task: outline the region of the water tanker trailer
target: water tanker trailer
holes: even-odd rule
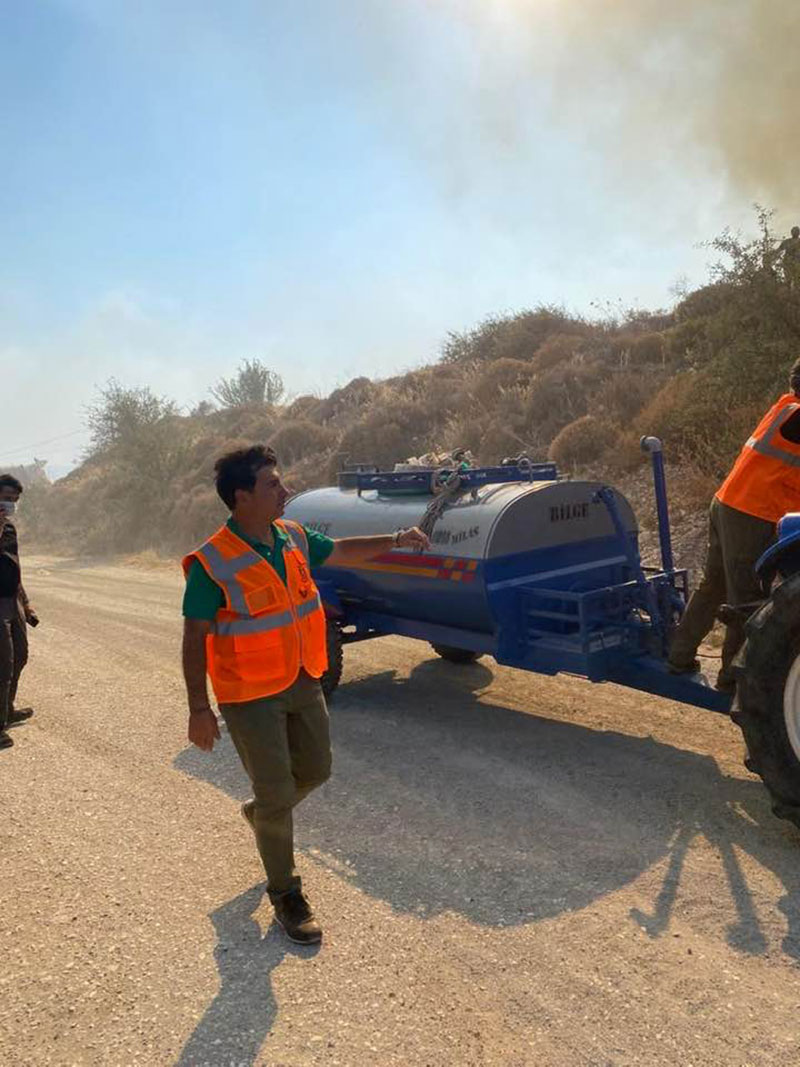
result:
[[[779,528],[779,540],[758,565],[773,594],[760,605],[728,606],[725,611],[746,611],[748,641],[740,657],[737,701],[711,687],[699,676],[670,674],[665,661],[670,638],[688,597],[687,571],[674,568],[661,443],[650,436],[641,445],[652,457],[662,565],[654,569],[641,564],[637,520],[624,495],[603,483],[562,478],[553,464],[535,464],[524,459],[498,467],[384,472],[362,468],[341,473],[338,486],[299,493],[286,506],[286,516],[334,538],[384,533],[418,524],[430,534],[431,549],[417,554],[397,548],[358,566],[319,568],[314,574],[328,614],[329,671],[323,681],[329,695],[341,677],[343,645],[393,633],[426,641],[446,660],[463,664],[489,654],[500,664],[545,674],[573,673],[595,682],[612,682],[731,716],[741,727],[748,745],[747,767],[760,775],[772,795],[773,812],[800,825],[800,515],[785,518]]]

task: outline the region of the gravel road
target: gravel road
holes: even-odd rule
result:
[[[763,787],[744,770],[739,732],[724,718],[609,686],[524,675],[484,661],[468,668],[448,665],[419,643],[391,637],[347,648],[344,682],[331,706],[335,764],[333,779],[297,811],[298,861],[326,935],[320,950],[291,946],[272,924],[252,837],[237,810],[248,789],[226,734],[212,756],[188,748],[178,659],[180,579],[174,570],[29,560],[26,581],[41,617],[20,696],[37,714],[14,731],[16,747],[0,754],[3,805],[0,1003],[0,1063],[13,1067],[47,1064],[382,1067],[582,1067],[586,1065],[790,1065],[800,1063],[800,833],[771,817]]]

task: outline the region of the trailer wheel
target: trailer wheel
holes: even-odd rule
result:
[[[326,698],[330,698],[338,686],[341,678],[343,667],[343,646],[341,625],[338,621],[328,618],[326,625],[326,637],[328,661],[328,667],[321,679],[321,685]]]
[[[437,654],[446,661],[457,664],[465,664],[474,663],[482,655],[478,652],[444,645],[432,644],[432,647]]]
[[[732,713],[733,720],[741,727],[748,749],[747,767],[762,778],[771,796],[773,813],[800,826],[800,574],[795,574],[776,588],[770,600],[749,619],[746,626],[747,640],[737,678],[737,706]]]

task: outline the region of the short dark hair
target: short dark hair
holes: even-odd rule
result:
[[[795,394],[795,395],[800,396],[800,357],[794,364],[790,371],[789,380],[790,387]]]
[[[236,503],[235,493],[237,489],[252,491],[255,485],[257,473],[263,467],[277,465],[277,456],[272,448],[261,445],[256,445],[249,448],[240,449],[227,453],[218,459],[215,464],[215,482],[217,492],[228,508],[233,510]]]
[[[10,488],[20,494],[24,492],[22,483],[14,476],[9,473],[0,474],[0,488]]]

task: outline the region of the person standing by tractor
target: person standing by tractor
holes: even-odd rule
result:
[[[430,546],[428,539],[417,527],[382,535],[334,540],[281,517],[290,494],[282,482],[273,450],[260,445],[226,454],[215,463],[217,492],[231,512],[231,518],[205,543],[185,557],[183,667],[189,703],[188,740],[208,752],[220,736],[217,718],[209,703],[205,679],[208,672],[220,711],[254,790],[241,811],[253,830],[267,877],[267,890],[278,921],[291,940],[305,944],[321,941],[322,931],[303,892],[293,853],[293,807],[329,777],[331,761],[327,708],[320,680],[327,667],[326,617],[310,570],[323,564],[348,567],[398,547],[419,551]]]
[[[22,583],[16,527],[11,520],[23,491],[23,485],[12,474],[0,474],[0,749],[13,746],[13,740],[6,730],[8,726],[28,719],[34,712],[30,708],[16,709],[14,705],[20,676],[28,660],[27,624],[38,625],[38,618],[29,602]]]
[[[794,226],[791,230],[791,235],[782,241],[777,250],[778,255],[782,255],[782,263],[785,282],[792,289],[796,289],[800,284],[800,227]]]
[[[676,673],[694,673],[700,669],[696,656],[699,645],[712,628],[719,608],[724,603],[741,606],[763,600],[764,591],[755,571],[755,563],[774,539],[778,520],[786,513],[800,510],[800,363],[799,359],[791,369],[789,383],[791,391],[781,396],[765,415],[743,447],[729,474],[715,495],[710,510],[707,555],[701,582],[690,598],[685,612],[673,635],[668,658],[669,669]],[[727,623],[717,688],[732,693],[735,689],[735,679],[732,669],[733,659],[745,640],[743,619]]]

